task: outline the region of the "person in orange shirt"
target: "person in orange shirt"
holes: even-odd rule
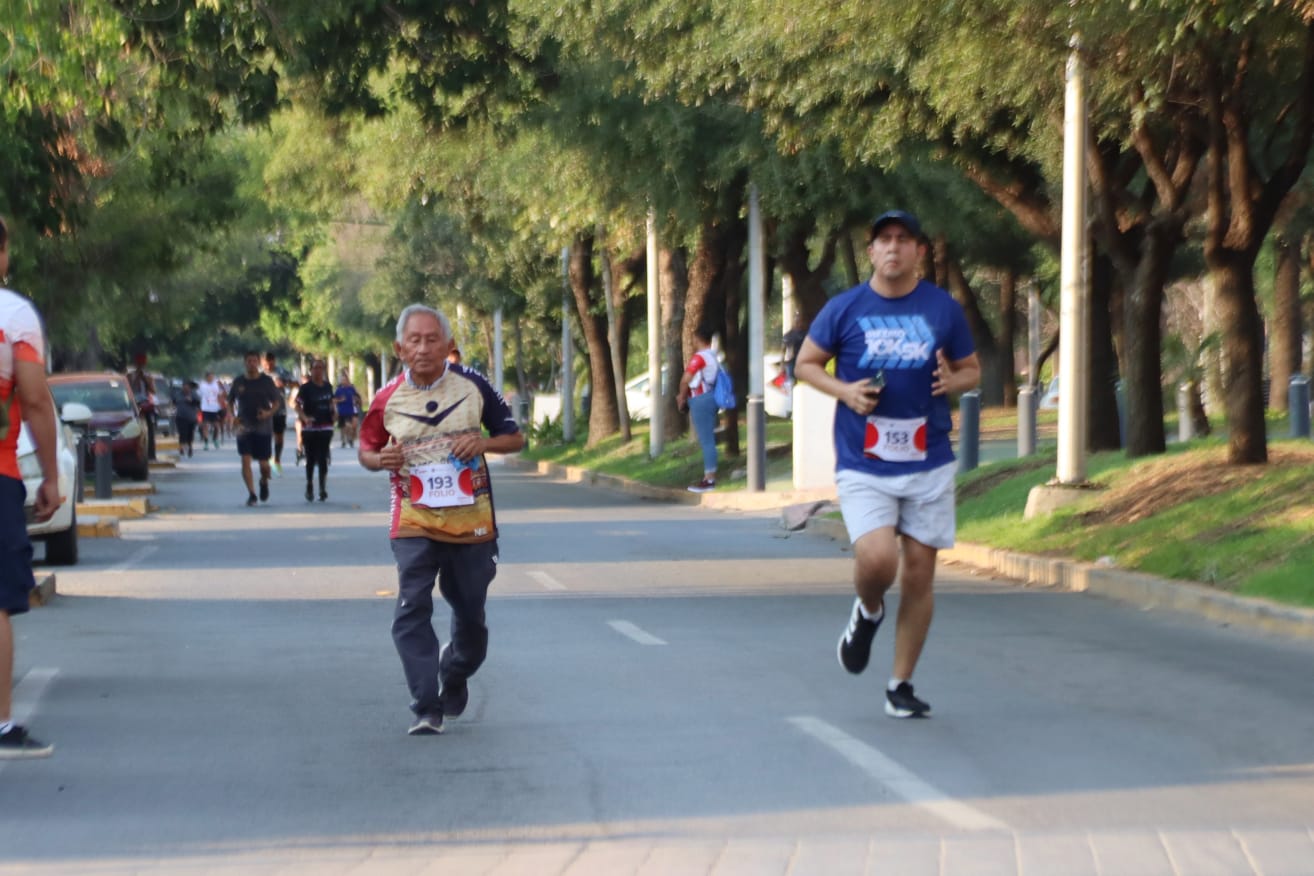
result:
[[[53,746],[38,741],[11,720],[14,650],[11,617],[28,611],[30,592],[35,586],[24,505],[26,493],[17,458],[17,445],[23,420],[28,422],[43,477],[34,502],[36,519],[48,520],[62,503],[57,480],[55,407],[45,376],[45,337],[40,317],[29,299],[0,287],[0,759],[44,757],[53,753]],[[7,276],[9,263],[8,231],[0,219],[0,280]]]

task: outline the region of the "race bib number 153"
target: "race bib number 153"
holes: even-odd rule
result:
[[[900,419],[872,416],[867,419],[864,443],[864,455],[891,462],[911,462],[922,461],[927,458],[926,440],[926,418]]]

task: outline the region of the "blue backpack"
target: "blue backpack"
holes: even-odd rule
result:
[[[720,368],[715,382],[712,388],[714,399],[719,410],[732,410],[736,408],[736,399],[732,381],[730,376],[724,368]]]

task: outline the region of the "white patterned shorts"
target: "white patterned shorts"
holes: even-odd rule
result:
[[[896,531],[932,548],[948,548],[954,545],[956,525],[955,490],[956,461],[931,470],[892,476],[877,476],[851,470],[839,470],[835,477],[843,519],[851,542],[876,529],[893,526]]]

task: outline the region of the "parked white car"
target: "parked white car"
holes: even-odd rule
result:
[[[1050,409],[1057,409],[1059,405],[1060,378],[1056,376],[1049,383],[1045,391],[1040,398],[1038,404],[1039,409],[1047,410]]]
[[[793,384],[784,374],[779,352],[764,356],[764,411],[768,416],[787,418],[791,417]],[[649,376],[646,371],[626,382],[625,388],[628,411],[633,420],[649,420],[651,415],[651,396],[649,390]],[[745,387],[736,386],[737,393],[742,401]]]
[[[28,424],[23,424],[17,448],[19,466],[27,494],[25,505],[28,536],[34,541],[44,541],[46,546],[46,563],[54,565],[72,565],[78,562],[78,543],[76,506],[80,493],[81,469],[77,454],[77,436],[71,426],[85,424],[93,418],[91,409],[81,403],[68,403],[61,412],[61,422],[56,431],[56,451],[59,491],[65,500],[49,520],[40,523],[35,520],[35,496],[43,478]]]
[[[631,420],[644,421],[651,419],[652,402],[650,390],[649,373],[645,371],[625,383],[626,404]],[[666,376],[670,372],[664,368],[662,373]]]

